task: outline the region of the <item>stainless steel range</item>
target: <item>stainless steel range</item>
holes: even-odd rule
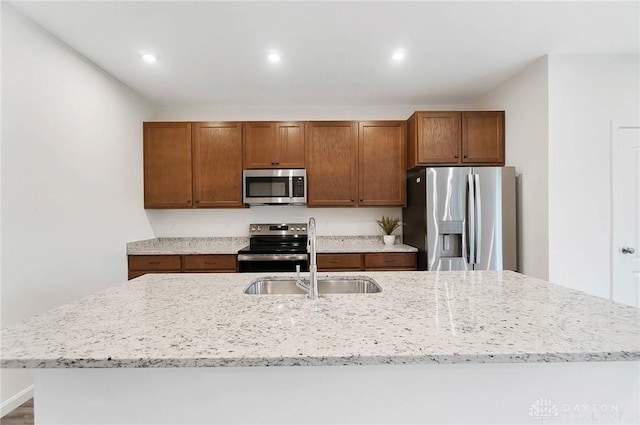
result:
[[[307,223],[284,224],[250,224],[250,245],[238,251],[238,266],[240,272],[280,272],[295,271],[298,264],[302,271],[308,271],[307,236]]]

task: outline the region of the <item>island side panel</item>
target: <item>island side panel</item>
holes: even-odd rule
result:
[[[36,370],[35,399],[35,419],[37,424],[213,424],[250,423],[255,424],[356,423],[466,423],[487,424],[540,423],[544,419],[551,423],[639,423],[639,393],[640,361],[622,362],[530,363],[506,364],[455,364],[307,367],[152,368],[138,369],[50,369]]]

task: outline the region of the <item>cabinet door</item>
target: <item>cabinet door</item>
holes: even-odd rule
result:
[[[192,184],[191,123],[163,122],[147,122],[143,124],[144,136],[144,208],[190,208],[192,204]]]
[[[249,122],[244,124],[244,165],[246,169],[291,168],[304,168],[305,164],[304,139],[304,123],[294,122]]]
[[[181,258],[177,255],[128,255],[128,262],[129,270],[142,270],[165,271],[179,271],[181,268]]]
[[[331,254],[325,253],[327,254],[317,254],[317,266],[319,271],[338,271],[361,270],[362,268],[361,253],[341,253]]]
[[[195,207],[243,207],[242,198],[242,124],[233,122],[214,122],[212,123],[193,123],[193,130],[193,160],[194,168],[193,172]]]
[[[300,122],[283,122],[281,123],[276,123],[277,143],[276,168],[305,168],[305,151],[304,124]]]
[[[128,280],[150,273],[180,273],[181,267],[181,257],[177,255],[128,255]]]
[[[248,122],[244,124],[244,167],[247,169],[254,169],[277,168],[277,138],[276,123],[270,122]]]
[[[504,111],[487,111],[485,112],[462,112],[462,137],[463,159],[463,163],[483,163],[500,165],[504,165]]]
[[[365,270],[416,270],[417,262],[417,253],[380,253],[368,254],[370,253],[364,255]]]
[[[420,112],[415,115],[416,136],[417,138],[415,147],[416,151],[417,165],[440,164],[456,164],[460,162],[460,118],[461,116],[459,112]]]
[[[405,127],[404,122],[397,121],[387,122],[377,121],[379,122],[359,122],[359,206],[404,206],[406,181],[405,176]]]
[[[182,256],[183,266],[183,272],[235,272],[237,268],[236,263],[237,255],[225,254],[208,254],[204,255],[186,255]]]
[[[308,191],[308,206],[355,206],[357,202],[357,126],[355,122],[309,122],[305,131],[306,140]]]

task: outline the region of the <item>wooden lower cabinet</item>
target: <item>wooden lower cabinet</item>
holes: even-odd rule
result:
[[[214,254],[212,255],[128,255],[128,280],[132,279],[148,273],[174,273],[237,272],[237,254]]]
[[[237,272],[237,255],[225,254],[215,254],[213,255],[186,255],[182,256],[182,272]]]
[[[382,271],[386,270],[393,271],[399,271],[403,270],[408,271],[416,270],[417,266],[417,253],[338,253],[334,254],[318,254],[317,259],[318,271],[356,271],[360,270],[367,271]]]
[[[416,270],[417,264],[417,253],[369,253],[364,255],[364,266],[365,270]]]
[[[340,253],[338,254],[317,254],[317,265],[319,271],[339,271],[362,270],[362,259],[360,253]]]
[[[206,255],[128,255],[128,280],[133,279],[148,273],[202,273],[211,272],[222,273],[226,272],[231,273],[237,272],[237,254],[210,254]],[[399,271],[404,270],[409,271],[417,269],[417,253],[319,253],[317,258],[318,271],[325,272],[350,271]]]

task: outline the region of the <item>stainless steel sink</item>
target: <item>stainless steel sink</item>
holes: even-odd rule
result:
[[[365,276],[346,276],[344,277],[318,277],[318,292],[321,294],[360,294],[379,293],[383,289],[372,279]],[[247,294],[264,295],[273,294],[306,294],[306,292],[296,286],[296,280],[289,277],[262,277],[252,281],[248,287],[243,291]]]

